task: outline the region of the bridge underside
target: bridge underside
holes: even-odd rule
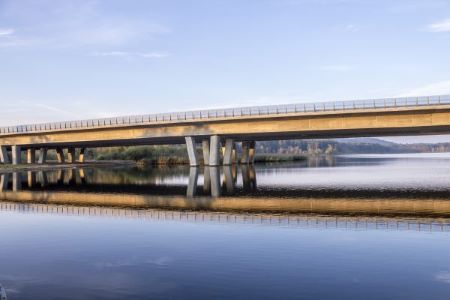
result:
[[[178,144],[186,143],[191,165],[199,165],[196,148],[198,143],[202,143],[203,161],[209,165],[220,165],[222,159],[224,164],[230,164],[236,161],[235,154],[235,142],[243,142],[241,162],[250,164],[254,158],[254,141],[297,139],[343,138],[377,136],[433,135],[450,133],[450,104],[437,107],[419,107],[399,109],[342,111],[338,112],[290,114],[273,116],[254,116],[218,119],[207,121],[196,120],[183,122],[167,122],[155,124],[139,124],[113,127],[83,128],[67,130],[56,130],[38,133],[19,133],[0,136],[1,157],[3,162],[20,163],[20,151],[27,151],[28,162],[34,163],[35,151],[39,149],[43,157],[48,149],[57,149],[59,160],[64,161],[62,148],[68,149],[69,161],[75,162],[75,149],[80,148],[84,158],[84,148],[143,145]]]

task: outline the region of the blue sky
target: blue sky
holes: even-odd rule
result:
[[[38,122],[233,106],[370,98],[412,95],[450,94],[450,0],[365,0],[231,0],[179,1],[173,0],[149,1],[41,0],[0,0],[0,125],[7,125]]]

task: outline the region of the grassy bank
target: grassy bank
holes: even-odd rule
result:
[[[44,164],[21,164],[17,165],[5,164],[0,164],[0,173],[5,173],[21,171],[35,171],[57,169],[69,169],[75,167],[97,167],[120,166],[132,165],[136,164],[132,161],[100,161],[102,162],[94,161],[90,161],[83,163],[65,163],[61,164],[56,162],[51,162]]]
[[[307,160],[307,156],[305,155],[281,154],[257,154],[255,157],[255,162],[260,163],[282,162],[291,162],[302,161]]]

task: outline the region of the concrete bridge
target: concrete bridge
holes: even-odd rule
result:
[[[111,118],[18,126],[0,128],[0,158],[2,163],[21,164],[22,150],[27,152],[27,163],[45,163],[48,150],[56,150],[58,162],[65,162],[66,158],[68,162],[84,161],[85,149],[98,147],[163,144],[181,144],[186,143],[191,166],[199,165],[197,146],[200,142],[205,165],[230,165],[237,161],[235,146],[237,142],[242,143],[242,153],[239,161],[244,164],[252,163],[255,151],[255,141],[285,139],[299,139],[407,135],[444,134],[450,133],[450,96],[431,96],[370,100],[331,102],[222,109]]]

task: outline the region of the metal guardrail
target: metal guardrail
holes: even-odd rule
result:
[[[277,105],[222,109],[202,110],[172,113],[154,114],[109,118],[93,119],[63,122],[56,122],[39,124],[2,127],[0,129],[0,135],[41,132],[56,131],[71,129],[110,127],[145,124],[168,122],[172,123],[179,122],[201,120],[211,120],[219,118],[228,118],[248,116],[266,116],[283,114],[354,110],[357,109],[380,109],[400,107],[412,107],[450,104],[450,95],[436,96],[410,97],[367,100],[324,102],[297,104]]]

